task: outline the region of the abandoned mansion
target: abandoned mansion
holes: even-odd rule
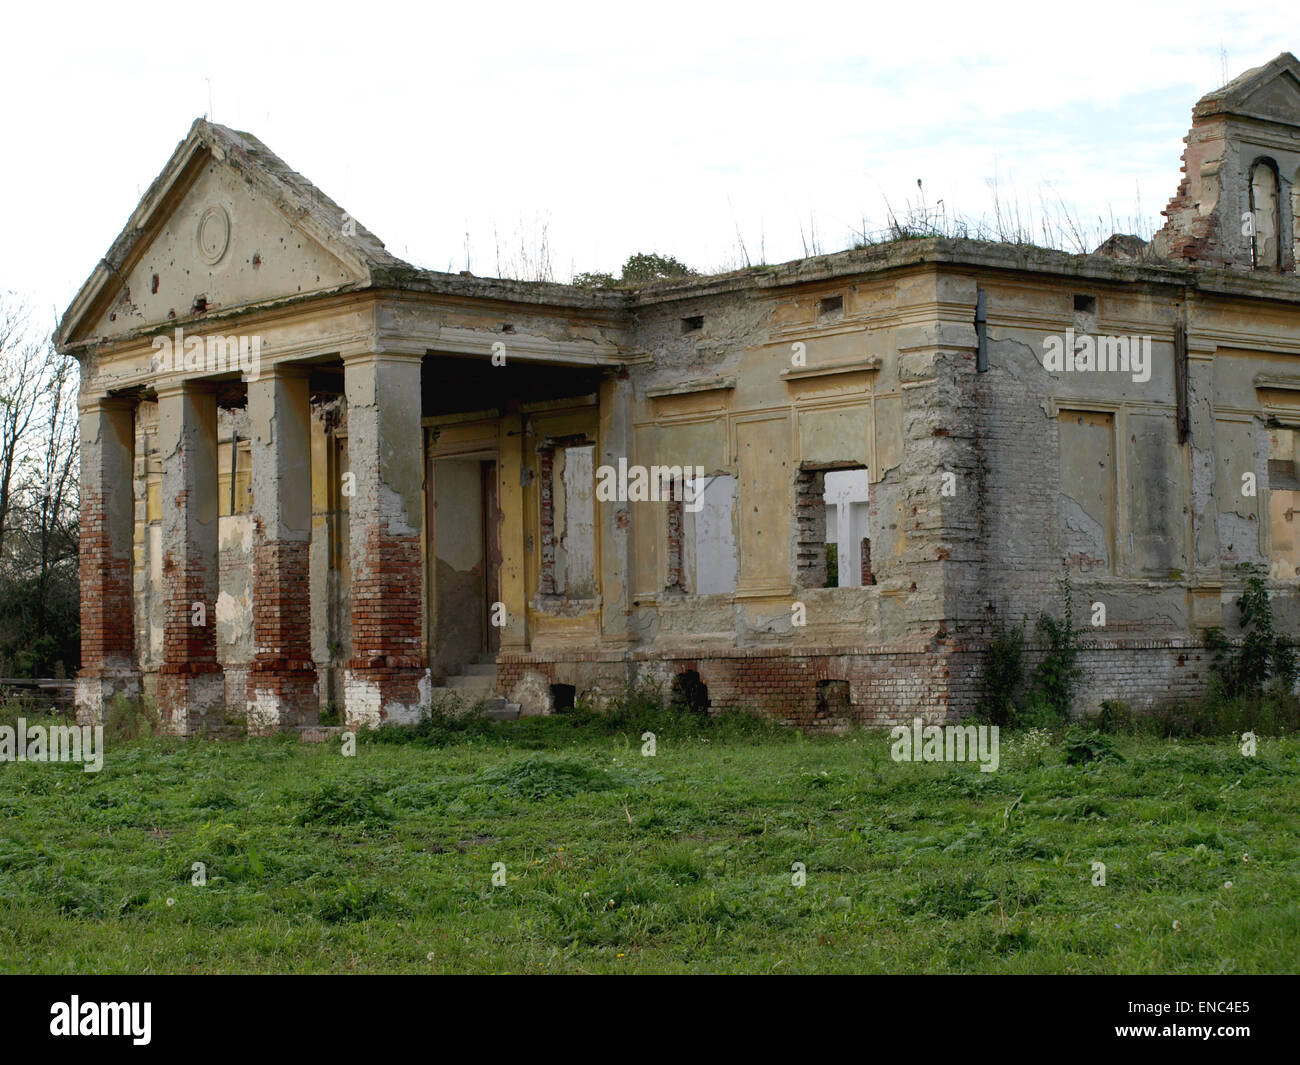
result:
[[[623,288],[585,288],[434,272],[409,265],[251,135],[197,120],[64,316],[55,343],[80,361],[82,663],[76,695],[82,721],[96,721],[116,695],[153,698],[168,730],[186,735],[244,725],[254,733],[316,725],[327,708],[351,726],[412,720],[447,692],[499,698],[527,715],[605,698],[632,682],[673,686],[696,706],[753,708],[804,727],[958,719],[980,700],[984,654],[995,625],[1062,611],[1062,579],[1068,575],[1082,634],[1080,713],[1111,697],[1142,706],[1203,692],[1210,676],[1205,630],[1237,631],[1242,562],[1265,567],[1280,629],[1300,631],[1300,228],[1300,62],[1286,53],[1196,102],[1179,185],[1151,242],[1117,235],[1091,254],[941,237],[897,240],[780,265]]]

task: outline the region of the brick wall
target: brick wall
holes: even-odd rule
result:
[[[795,517],[796,539],[795,550],[796,584],[802,588],[824,588],[828,579],[826,551],[826,523],[824,493],[825,470],[804,466],[797,470],[795,488]],[[840,564],[847,564],[845,559]]]
[[[101,496],[92,490],[83,488],[80,513],[80,589],[82,661],[86,670],[98,669],[106,662],[130,663],[133,654],[132,583],[132,565],[130,554],[114,553]]]
[[[851,726],[893,726],[920,717],[927,723],[958,721],[977,708],[982,694],[982,651],[975,645],[936,640],[933,644],[802,652],[775,647],[699,652],[624,655],[616,652],[502,654],[498,656],[498,688],[507,694],[527,672],[539,673],[548,684],[573,683],[579,694],[615,695],[629,680],[658,681],[666,693],[672,677],[686,671],[697,672],[708,691],[711,713],[730,709],[762,712],[781,722],[812,730],[830,730]],[[1210,655],[1194,640],[1125,640],[1082,646],[1078,663],[1083,669],[1074,715],[1091,715],[1105,699],[1124,699],[1136,709],[1148,709],[1171,701],[1202,696],[1208,687]],[[849,705],[839,712],[818,705],[818,681],[847,681]],[[1027,646],[1027,676],[1031,677],[1044,649]]]
[[[424,668],[421,591],[423,574],[419,535],[401,535],[372,526],[368,531],[360,571],[354,574],[351,587],[351,626],[353,654],[348,668]]]

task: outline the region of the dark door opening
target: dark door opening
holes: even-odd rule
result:
[[[483,637],[483,650],[494,655],[500,647],[500,629],[501,611],[497,605],[500,600],[500,583],[499,576],[502,557],[500,542],[500,524],[502,516],[498,506],[498,477],[496,460],[488,460],[480,462],[483,544],[485,608],[483,614],[485,621]]]

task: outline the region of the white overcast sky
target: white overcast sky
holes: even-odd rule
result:
[[[1063,201],[1095,228],[1099,215],[1148,236],[1179,180],[1181,144],[1196,98],[1231,77],[1300,45],[1300,5],[1294,0],[1054,3],[839,2],[459,3],[148,3],[75,5],[7,0],[0,8],[0,117],[2,121],[0,288],[26,298],[43,318],[62,313],[195,118],[212,109],[216,122],[253,133],[377,234],[394,253],[425,268],[463,270],[483,275],[518,272],[522,246],[532,258],[545,232],[557,280],[582,270],[613,271],[634,251],[667,252],[702,270],[739,266],[741,238],[754,261],[798,258],[812,225],[827,252],[850,245],[853,228],[884,226],[887,200],[900,212],[920,196],[971,217],[992,213],[991,178],[1030,214],[1045,196]]]

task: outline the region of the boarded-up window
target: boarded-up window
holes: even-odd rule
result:
[[[1300,432],[1291,428],[1275,428],[1270,431],[1270,447],[1267,467],[1268,477],[1268,500],[1271,528],[1271,577],[1283,580],[1294,580],[1300,572],[1300,527],[1300,483],[1297,479],[1296,448]]]
[[[596,594],[594,484],[594,445],[589,445],[556,448],[552,470],[553,484],[557,487],[553,493],[555,550],[554,575],[556,593],[573,598],[593,598]]]
[[[1062,542],[1067,565],[1084,572],[1114,570],[1116,508],[1115,504],[1114,415],[1108,412],[1060,410],[1059,427]]]
[[[703,478],[698,490],[701,496],[693,504],[699,510],[683,509],[683,561],[684,581],[688,590],[697,594],[729,594],[735,590],[738,566],[735,542],[733,511],[737,484],[736,478],[728,475]]]

